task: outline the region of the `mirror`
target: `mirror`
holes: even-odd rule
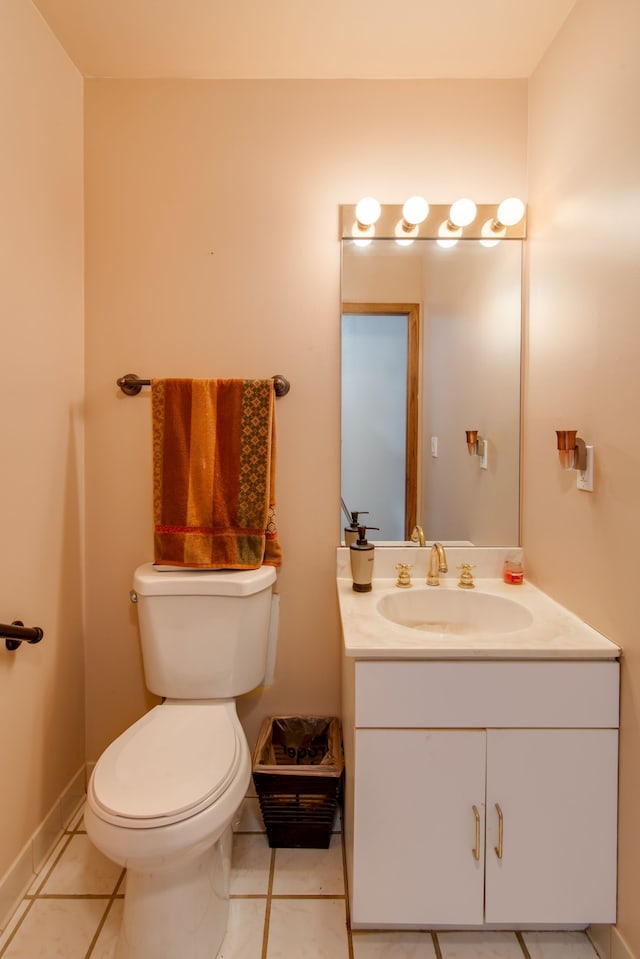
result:
[[[428,541],[480,546],[519,545],[520,382],[522,306],[522,240],[507,239],[490,245],[467,239],[446,247],[431,239],[419,239],[406,247],[386,239],[374,239],[367,245],[342,239],[342,497],[349,510],[369,511],[361,520],[380,529],[367,535],[373,542],[406,542],[416,522],[421,525]],[[468,450],[466,431],[477,431],[479,441],[472,456]]]

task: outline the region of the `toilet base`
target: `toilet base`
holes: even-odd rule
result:
[[[215,844],[176,865],[161,863],[151,869],[139,870],[130,867],[127,872],[123,919],[118,938],[115,959],[215,959],[225,935],[228,915],[232,834],[230,826]]]

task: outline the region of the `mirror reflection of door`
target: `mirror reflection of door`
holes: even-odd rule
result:
[[[342,316],[342,464],[341,495],[349,511],[369,511],[362,521],[381,530],[371,538],[378,540],[400,541],[408,539],[416,523],[417,507],[419,335],[419,306],[414,304],[369,303],[343,303]]]

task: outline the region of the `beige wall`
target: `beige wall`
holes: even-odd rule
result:
[[[640,162],[638,123],[640,76],[637,39],[640,34],[640,6],[632,0],[581,0],[532,80],[530,106],[530,296],[528,386],[526,399],[524,533],[528,573],[539,585],[623,647],[622,676],[618,929],[635,956],[640,955],[640,821],[637,814],[640,785],[640,647],[636,575],[640,506],[638,491],[640,457],[635,422],[640,403],[640,334],[638,325],[640,238],[638,195]],[[575,475],[560,471],[554,447],[555,429],[574,428],[596,451],[595,492],[591,494],[575,490]]]
[[[0,879],[84,761],[84,726],[82,628],[82,415],[83,361],[82,80],[33,7],[22,0],[4,0],[0,5],[0,211],[0,322],[2,329],[2,374],[0,378],[0,429],[2,470],[0,474],[0,622],[21,619],[46,631],[43,643],[10,653],[0,640],[0,766],[3,783],[0,794]]]
[[[87,339],[87,395],[88,757],[94,759],[105,745],[147,707],[134,616],[127,600],[134,566],[152,557],[150,402],[147,389],[138,398],[125,398],[114,385],[117,377],[131,370],[145,376],[259,376],[282,373],[291,379],[291,394],[277,402],[279,438],[279,523],[285,561],[280,574],[281,623],[276,682],[269,691],[248,696],[239,709],[251,741],[261,716],[285,711],[335,713],[339,708],[339,635],[335,586],[335,548],[339,539],[339,206],[371,191],[388,203],[422,190],[434,203],[449,201],[463,191],[483,201],[526,192],[526,86],[525,82],[86,81]]]

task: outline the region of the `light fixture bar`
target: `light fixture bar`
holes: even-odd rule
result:
[[[416,239],[441,239],[438,230],[441,224],[449,220],[451,204],[430,204],[428,217],[404,235]],[[397,239],[397,226],[404,218],[402,204],[383,204],[381,208],[380,215],[375,225],[375,239]],[[483,236],[482,229],[487,220],[495,221],[499,203],[477,205],[477,214],[473,222],[451,235],[462,241],[468,239],[486,239],[486,232]],[[354,239],[353,227],[357,220],[355,204],[341,206],[341,239]],[[500,239],[526,239],[526,213],[519,222],[500,231]]]

